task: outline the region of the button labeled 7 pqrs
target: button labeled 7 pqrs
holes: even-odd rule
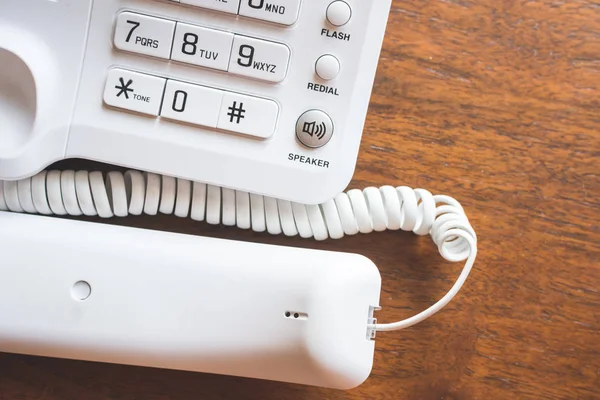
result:
[[[165,59],[169,59],[170,57],[174,31],[176,23],[172,21],[143,15],[130,12],[124,12],[119,15],[115,32],[114,43],[118,49]]]

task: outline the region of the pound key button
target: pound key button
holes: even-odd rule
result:
[[[320,148],[329,143],[334,133],[334,125],[332,120],[329,115],[322,111],[318,110],[309,110],[303,114],[298,120],[296,127],[296,134],[299,141],[306,146],[310,148]]]

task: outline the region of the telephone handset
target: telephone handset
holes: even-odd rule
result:
[[[376,332],[404,329],[431,316],[445,306],[462,287],[476,259],[477,237],[458,201],[446,196],[435,196],[426,190],[387,186],[339,193],[352,179],[391,0],[102,0],[18,1],[0,0],[0,169],[0,351],[219,373],[345,389],[360,385],[371,372]],[[114,217],[161,213],[263,232],[321,240],[390,229],[431,235],[444,259],[465,262],[464,270],[448,294],[426,311],[396,324],[377,323],[381,277],[372,263],[360,256],[250,244],[4,213]],[[128,172],[40,171],[55,161],[74,156],[134,168]]]

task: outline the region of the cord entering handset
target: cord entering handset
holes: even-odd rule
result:
[[[382,308],[379,306],[370,306],[369,311],[369,315],[367,321],[367,339],[370,340],[374,340],[376,337],[377,331],[376,327],[377,323],[377,318],[375,318],[374,314],[376,311],[380,311]]]

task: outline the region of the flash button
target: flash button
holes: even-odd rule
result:
[[[350,20],[352,16],[352,10],[350,6],[344,1],[339,0],[331,3],[328,8],[326,14],[327,19],[332,25],[337,26],[342,26],[347,24]]]

